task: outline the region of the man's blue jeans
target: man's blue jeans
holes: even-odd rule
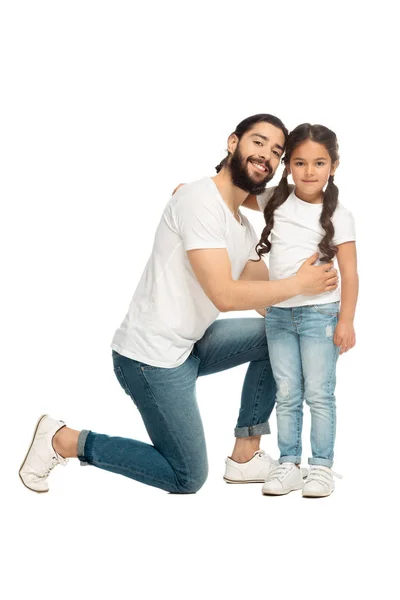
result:
[[[301,463],[302,442],[303,400],[310,406],[311,418],[311,440],[312,458],[308,459],[309,464],[331,467],[333,462],[336,421],[335,394],[336,374],[336,365],[340,349],[334,344],[333,339],[338,317],[339,301],[326,304],[291,308],[268,307],[265,321],[270,360],[277,387],[276,407],[278,430],[278,443],[280,451],[280,462],[293,462],[297,464]]]
[[[202,423],[196,399],[196,377],[219,372],[244,363],[250,362],[242,390],[241,404],[235,434],[236,438],[261,435],[270,432],[268,422],[276,398],[276,388],[269,360],[263,319],[255,318],[217,320],[208,328],[203,337],[195,345],[192,353],[181,366],[169,369],[150,366],[122,356],[113,351],[114,370],[120,384],[133,401],[139,410],[153,445],[127,438],[113,437],[84,430],[80,434],[78,444],[78,456],[81,461],[131,478],[146,484],[177,493],[193,493],[199,490],[205,481],[208,471],[206,447]],[[209,400],[216,403],[219,398],[215,397]]]

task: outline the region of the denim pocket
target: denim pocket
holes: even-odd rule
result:
[[[313,305],[312,308],[317,312],[323,315],[330,316],[337,316],[339,312],[340,308],[340,303],[341,302],[337,301],[336,302],[332,302],[324,304]]]
[[[129,395],[131,395],[126,381],[122,371],[121,367],[117,366],[118,367],[114,367],[114,372],[116,376],[118,381],[125,392]]]
[[[158,367],[146,364],[147,363],[139,363],[141,371],[147,371],[154,370],[159,368],[161,367]]]

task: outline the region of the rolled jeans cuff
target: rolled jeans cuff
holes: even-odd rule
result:
[[[85,447],[88,435],[90,434],[90,430],[82,430],[80,433],[78,438],[77,455],[80,462],[81,466],[85,466],[89,464],[89,463],[85,455]]]
[[[268,420],[267,422],[246,427],[236,427],[234,431],[235,438],[243,438],[247,437],[258,436],[266,434],[270,434],[270,428]]]
[[[333,465],[333,460],[318,458],[309,458],[308,460],[308,464],[311,465],[316,465],[325,466],[331,468]]]
[[[281,464],[286,462],[290,462],[295,464],[298,465],[301,463],[301,456],[289,455],[287,456],[281,456],[279,459],[279,463]]]

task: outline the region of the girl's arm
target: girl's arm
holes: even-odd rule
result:
[[[355,346],[356,340],[354,326],[354,319],[358,293],[358,282],[357,263],[356,246],[355,242],[347,242],[342,244],[338,245],[338,250],[337,257],[341,280],[341,304],[338,323],[334,335],[334,343],[340,347],[340,354],[346,352]]]

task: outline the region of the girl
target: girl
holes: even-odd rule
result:
[[[283,161],[285,168],[281,181],[272,194],[270,189],[257,198],[259,208],[263,210],[266,224],[256,249],[260,259],[263,254],[270,253],[269,264],[271,280],[289,277],[295,274],[305,259],[318,249],[321,261],[337,260],[341,278],[341,288],[315,297],[299,296],[267,308],[265,318],[267,338],[271,364],[278,390],[276,400],[280,465],[271,472],[263,486],[263,495],[281,495],[300,488],[304,497],[320,497],[330,495],[334,489],[332,465],[333,461],[336,419],[335,406],[335,372],[338,355],[351,349],[355,344],[354,318],[358,289],[354,222],[351,213],[338,202],[338,189],[334,182],[334,175],[339,163],[338,146],[335,133],[322,125],[313,125],[306,123],[295,128],[289,136]],[[311,413],[311,442],[312,456],[309,460],[310,468],[307,478],[304,482],[301,470],[303,398],[309,406]],[[293,192],[288,187],[288,174],[291,174],[295,185]],[[254,197],[244,204],[253,208]]]

